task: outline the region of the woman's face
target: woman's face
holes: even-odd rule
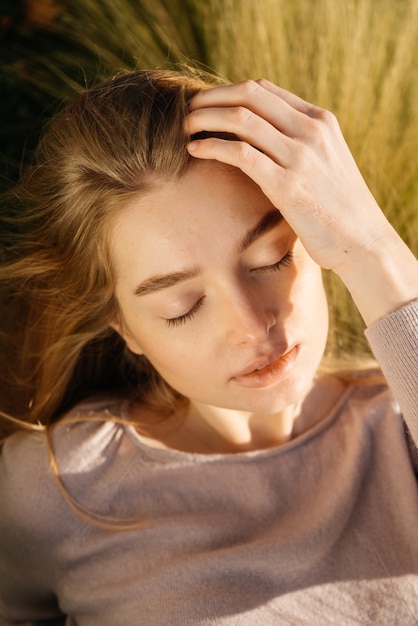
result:
[[[197,403],[264,414],[276,412],[303,399],[310,387],[325,346],[328,323],[328,315],[320,269],[310,258],[293,232],[256,185],[241,172],[214,161],[194,162],[181,179],[159,184],[157,189],[139,197],[122,212],[112,232],[111,253],[116,275],[116,294],[120,309],[120,318],[115,326],[133,352],[145,355],[160,374],[174,389]]]

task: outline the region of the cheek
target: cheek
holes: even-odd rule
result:
[[[323,283],[321,269],[308,257],[303,266],[298,272],[298,276],[292,291],[292,303],[309,328],[313,328],[315,336],[321,336],[328,331],[328,305]]]
[[[322,352],[325,348],[328,335],[329,325],[329,315],[328,304],[321,277],[319,277],[316,288],[312,290],[311,303],[308,308],[311,308],[311,317],[310,322],[313,344]]]
[[[143,337],[141,344],[144,356],[148,359],[155,369],[165,378],[175,378],[180,375],[186,370],[190,373],[204,368],[204,360],[202,360],[202,347],[199,343],[199,350],[196,349],[196,344],[186,340],[181,340],[167,332],[160,332],[152,336],[148,335]]]
[[[150,320],[147,316],[134,311],[132,307],[127,306],[125,302],[119,302],[122,320],[116,329],[124,340],[129,350],[136,354],[143,354],[160,374],[167,372],[175,373],[183,370],[187,364],[195,369],[200,366],[204,367],[204,361],[202,362],[201,354],[204,349],[205,337],[193,338],[185,332],[188,328],[170,329],[162,322],[155,325],[155,320]],[[199,350],[195,349],[198,342]]]

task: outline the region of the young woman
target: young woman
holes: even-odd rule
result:
[[[213,86],[176,73],[134,72],[85,92],[52,122],[41,143],[35,163],[16,193],[23,212],[15,218],[14,245],[8,249],[1,275],[6,304],[4,349],[8,356],[4,402],[16,431],[4,438],[0,462],[0,624],[67,624],[107,626],[333,624],[416,624],[418,619],[418,504],[412,436],[418,441],[418,262],[386,220],[357,169],[332,115],[265,81]],[[323,375],[320,368],[328,331],[328,314],[320,267],[335,271],[348,287],[368,327],[366,334],[392,391],[378,378]]]

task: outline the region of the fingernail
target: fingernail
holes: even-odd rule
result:
[[[195,151],[198,147],[200,143],[201,142],[197,140],[193,140],[187,144],[187,147],[189,151]]]

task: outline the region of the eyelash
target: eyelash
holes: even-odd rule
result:
[[[250,271],[258,273],[271,272],[279,271],[284,268],[292,265],[293,259],[293,255],[291,250],[289,250],[284,257],[274,264],[256,268]]]
[[[174,327],[179,326],[185,323],[189,320],[192,319],[201,307],[205,297],[201,297],[196,303],[189,311],[182,315],[174,318],[166,319],[166,324],[170,327]]]
[[[182,325],[193,318],[202,306],[205,297],[203,295],[189,311],[182,315],[174,318],[170,318],[165,320],[168,327],[177,327]],[[265,273],[266,272],[274,272],[279,271],[285,267],[289,267],[293,261],[293,256],[292,251],[288,251],[283,258],[274,264],[258,268],[254,268],[251,272]]]

